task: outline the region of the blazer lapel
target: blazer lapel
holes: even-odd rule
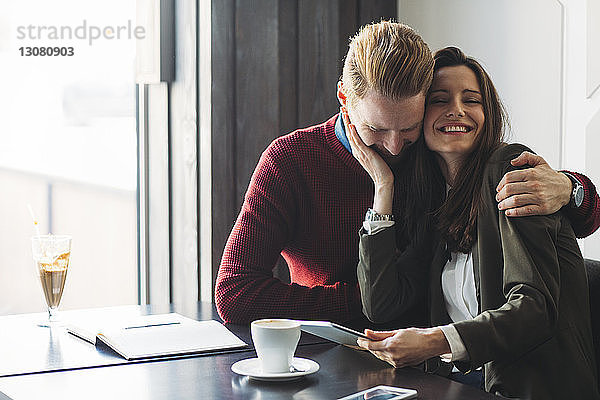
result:
[[[478,241],[476,241],[472,248],[473,272],[477,298],[478,302],[478,314],[482,313],[481,307],[480,284],[480,271],[479,266],[481,265],[479,257],[479,250]]]

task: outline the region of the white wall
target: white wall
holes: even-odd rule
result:
[[[433,51],[452,44],[480,61],[490,74],[510,115],[512,130],[509,140],[526,144],[546,159],[552,167],[559,169],[571,169],[585,173],[596,183],[600,185],[600,160],[598,156],[600,128],[600,73],[593,67],[599,65],[600,27],[592,21],[600,21],[600,2],[595,0],[398,0],[399,20],[415,28],[423,37]],[[596,233],[581,243],[586,257],[600,259],[600,233]]]
[[[598,186],[600,186],[600,159],[598,151],[600,150],[600,21],[600,0],[588,0],[586,12],[587,16],[586,20],[587,40],[586,53],[587,57],[587,72],[586,97],[583,101],[584,111],[584,116],[583,120],[586,127],[585,140],[585,170],[589,177],[593,179]],[[600,259],[600,234],[597,233],[585,241],[585,255],[591,258]]]

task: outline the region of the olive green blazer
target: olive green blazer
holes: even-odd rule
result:
[[[479,212],[477,223],[477,240],[473,248],[474,273],[480,314],[472,320],[454,323],[469,354],[469,361],[454,363],[461,371],[467,372],[483,365],[486,391],[510,397],[540,399],[599,399],[590,318],[587,279],[580,250],[569,222],[560,212],[548,216],[518,217],[509,218],[497,210],[496,186],[504,174],[513,168],[509,161],[528,148],[522,145],[513,144],[503,146],[494,153],[487,164],[482,185],[484,209]],[[364,312],[367,317],[381,321],[393,317],[402,306],[397,290],[398,276],[402,276],[404,287],[409,286],[402,271],[409,267],[400,263],[389,262],[385,256],[375,256],[372,251],[389,252],[394,245],[394,231],[389,229],[372,236],[361,234],[358,273]],[[452,322],[446,312],[441,285],[441,274],[448,257],[444,244],[436,239],[432,245],[434,255],[429,268],[429,306],[431,325],[436,326]],[[386,297],[397,301],[384,301]]]

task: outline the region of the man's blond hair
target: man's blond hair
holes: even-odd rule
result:
[[[432,83],[434,62],[430,49],[420,36],[409,26],[389,21],[383,21],[363,26],[360,30],[350,41],[349,50],[345,59],[342,80],[346,95],[351,102],[364,97],[369,90],[373,90],[380,94],[395,100],[416,96],[421,93],[426,93]]]

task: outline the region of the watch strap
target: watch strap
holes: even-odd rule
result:
[[[572,189],[571,196],[569,204],[572,208],[577,208],[581,206],[585,194],[583,185],[576,176],[570,173],[565,171],[560,171],[564,174],[571,180],[572,184]]]
[[[370,222],[379,221],[394,221],[394,217],[393,214],[380,214],[373,210],[373,209],[369,208],[366,213],[365,217],[365,221],[372,221]]]

